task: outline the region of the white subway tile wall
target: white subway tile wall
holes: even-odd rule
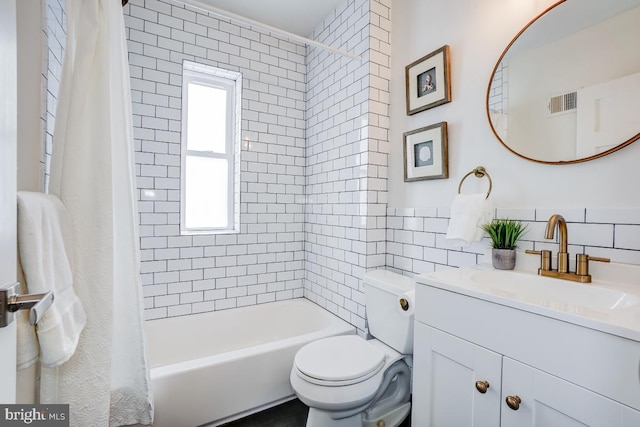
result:
[[[66,43],[66,7],[65,0],[47,0],[45,7],[45,19],[43,23],[43,42],[46,47],[44,51],[45,57],[43,61],[42,82],[41,130],[43,147],[42,152],[42,160],[44,173],[43,190],[48,189],[55,117],[60,82],[62,75],[62,64]]]
[[[516,209],[512,208],[498,208],[495,213],[496,217],[516,219],[524,222],[527,226],[528,230],[519,245],[519,250],[532,249],[548,249],[558,252],[557,233],[555,240],[545,240],[544,235],[548,219],[552,214],[559,213],[567,220],[569,250],[570,254],[586,254],[609,258],[614,262],[640,264],[640,209],[607,209],[571,208],[567,209],[533,208]],[[386,264],[389,269],[408,275],[437,271],[443,269],[481,263],[490,263],[490,241],[487,237],[466,248],[452,247],[445,242],[446,228],[424,232],[409,229],[406,225],[440,221],[444,224],[448,223],[449,214],[448,209],[418,210],[388,208],[387,213],[387,253]],[[417,246],[423,248],[421,253]]]
[[[496,67],[493,76],[490,92],[489,91],[488,104],[491,112],[506,115],[508,112],[508,70],[509,72],[508,65],[501,61]]]
[[[285,40],[247,26],[219,19],[201,10],[169,1],[155,0],[131,0],[124,9],[128,43],[133,105],[137,183],[139,200],[143,289],[146,319],[150,319],[223,309],[303,296],[304,258],[305,146],[305,101],[306,83],[305,46]],[[241,233],[233,234],[180,236],[179,228],[181,81],[183,59],[243,73],[241,179]]]
[[[132,0],[125,10],[130,56],[140,214],[143,284],[147,319],[209,311],[304,296],[365,331],[366,323],[362,275],[367,269],[384,267],[409,275],[490,261],[488,238],[465,248],[453,247],[444,240],[450,215],[448,207],[387,209],[391,0],[346,0],[313,32],[313,39],[363,56],[359,62],[313,47],[307,47],[252,28],[219,19],[202,11],[161,0]],[[241,184],[241,234],[179,236],[179,184],[181,61],[186,59],[243,73]],[[602,209],[498,208],[495,215],[525,221],[530,229],[519,249],[557,249],[557,243],[543,239],[546,222],[552,213],[562,213],[568,221],[570,252],[609,257],[614,261],[640,265],[640,209]]]
[[[312,35],[313,40],[362,56],[362,61],[352,60],[316,47],[307,47],[306,172],[306,190],[305,241],[306,259],[305,296],[364,331],[366,327],[363,287],[360,279],[366,269],[385,266],[386,240],[386,213],[389,140],[389,105],[391,0],[349,0],[344,2],[318,26]]]

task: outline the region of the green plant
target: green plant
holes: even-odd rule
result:
[[[527,226],[518,221],[509,219],[495,219],[488,223],[482,226],[482,229],[487,232],[492,241],[492,247],[498,249],[515,249],[517,241],[526,233]]]

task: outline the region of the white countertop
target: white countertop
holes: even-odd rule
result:
[[[489,265],[480,265],[419,275],[415,277],[417,284],[430,286],[526,311],[608,333],[640,342],[640,266],[617,264],[609,264],[604,267],[598,267],[596,276],[592,268],[593,282],[586,284],[539,276],[532,271],[517,270],[509,271],[495,270]]]

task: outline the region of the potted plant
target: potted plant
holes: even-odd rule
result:
[[[481,227],[490,236],[492,243],[492,264],[495,269],[510,270],[515,267],[516,252],[515,250],[517,241],[525,234],[527,226],[518,221],[509,219],[495,219]]]

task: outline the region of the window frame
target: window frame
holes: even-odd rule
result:
[[[181,133],[181,168],[180,201],[180,235],[210,234],[239,233],[240,197],[239,193],[240,183],[239,175],[240,167],[240,151],[241,73],[234,72],[188,61],[184,61],[182,78]],[[186,165],[188,157],[199,158],[214,158],[227,160],[228,167],[227,206],[227,227],[186,227]],[[227,94],[226,117],[225,124],[226,128],[225,153],[188,149],[188,93],[189,84],[195,84],[225,90]]]

